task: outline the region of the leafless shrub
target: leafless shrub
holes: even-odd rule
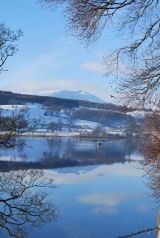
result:
[[[34,131],[40,124],[40,120],[35,119],[31,119],[28,113],[24,111],[19,111],[21,112],[14,112],[9,116],[4,116],[0,115],[0,132],[1,130],[0,137],[0,145],[2,145],[8,148],[16,145],[12,140],[12,139],[29,132],[30,133]]]

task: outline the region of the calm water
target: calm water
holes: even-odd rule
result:
[[[137,151],[138,145],[132,141],[122,140],[109,140],[101,141],[101,146],[97,145],[97,141],[70,139],[64,139],[29,138],[21,139],[18,143],[25,143],[25,145],[8,149],[1,148],[0,153],[0,165],[6,174],[10,174],[13,169],[44,169],[45,180],[52,179],[57,188],[45,188],[49,192],[48,197],[49,201],[55,206],[56,219],[49,221],[44,225],[45,221],[40,224],[36,224],[32,230],[28,229],[26,237],[35,238],[35,237],[58,238],[100,238],[112,238],[122,236],[156,226],[158,214],[159,204],[155,202],[147,185],[149,181],[143,176],[145,174],[141,167],[140,162],[143,158]],[[142,233],[137,237],[157,237],[156,230],[149,233]],[[4,233],[5,237],[9,237],[9,234]],[[25,227],[29,226],[26,220]],[[25,197],[24,201],[28,201]]]

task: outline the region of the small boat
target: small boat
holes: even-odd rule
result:
[[[97,147],[99,147],[103,144],[101,142],[97,141]]]

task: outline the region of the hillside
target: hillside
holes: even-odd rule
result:
[[[39,96],[33,95],[19,94],[6,91],[0,91],[0,105],[23,105],[27,103],[35,103],[42,104],[48,106],[56,106],[60,108],[61,109],[66,108],[83,107],[87,107],[101,109],[111,110],[124,112],[128,111],[127,112],[134,110],[135,109],[129,109],[124,106],[120,106],[109,103],[97,103],[81,100],[70,99],[66,99],[48,96]]]
[[[135,126],[134,127],[142,121],[142,115],[144,115],[144,112],[140,112],[141,117],[137,117],[138,113],[135,109],[116,105],[112,104],[107,104],[95,103],[86,101],[70,99],[63,99],[54,97],[40,96],[27,95],[21,94],[17,94],[9,92],[0,91],[0,112],[2,116],[11,116],[13,112],[16,113],[22,111],[28,115],[30,119],[35,119],[41,121],[38,128],[39,133],[45,133],[61,135],[68,135],[74,133],[75,136],[80,133],[83,134],[101,135],[105,136],[109,134],[116,135],[122,135],[130,133],[130,125]]]

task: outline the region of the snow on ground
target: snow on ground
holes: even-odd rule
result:
[[[115,128],[117,129],[109,127],[105,127],[106,133],[116,135],[114,134],[124,135],[124,129],[123,128],[119,129]]]
[[[80,135],[80,132],[76,132],[60,131],[55,131],[53,132],[49,130],[42,129],[38,129],[31,133],[29,132],[23,134],[25,135],[40,136],[47,136],[51,137],[49,136],[55,137],[53,136],[65,137],[69,137],[76,136]]]
[[[12,110],[12,111],[16,109],[20,109],[24,108],[24,105],[0,105],[0,109],[7,110]]]
[[[131,116],[135,118],[140,118],[141,119],[142,117],[143,119],[146,114],[150,114],[150,112],[143,111],[139,110],[135,110],[137,111],[127,112],[126,114]]]
[[[27,104],[25,105],[0,105],[0,109],[2,117],[3,116],[11,116],[13,112],[15,113],[19,113],[22,111],[27,112],[25,113],[29,114],[29,117],[31,120],[34,119],[40,120],[41,122],[46,124],[47,125],[51,122],[53,122],[58,123],[60,117],[61,123],[66,123],[66,116],[62,112],[58,114],[50,116],[46,115],[45,116],[46,108],[39,104]],[[59,114],[60,116],[59,118]]]
[[[81,107],[77,108],[78,110],[81,109],[86,109],[92,111],[90,110],[95,111],[106,111],[111,113],[120,112],[118,111],[109,109],[103,108],[89,107],[85,106],[79,106]],[[121,113],[123,113],[122,111]]]
[[[92,133],[94,129],[98,127],[102,127],[105,133],[108,134],[116,135],[116,134],[120,135],[124,135],[123,128],[118,128],[106,127],[96,122],[84,120],[76,120],[72,122],[72,126],[69,117],[65,111],[66,110],[57,111],[51,110],[45,107],[40,104],[35,104],[28,103],[25,105],[0,105],[0,111],[2,116],[12,116],[13,112],[18,113],[22,111],[28,115],[29,115],[30,120],[37,119],[35,120],[40,120],[40,125],[38,130],[33,133],[29,133],[33,135],[58,136],[75,136],[81,134],[79,133],[85,134]],[[51,122],[58,123],[61,127],[61,129],[53,129],[53,131],[49,130],[48,131],[48,126]],[[131,115],[131,114],[136,117],[137,116],[137,112],[139,113],[138,115],[144,115],[144,113],[139,111],[136,111],[129,114]],[[43,128],[42,126],[43,123]]]
[[[55,135],[57,136],[68,137],[73,136],[77,136],[81,134],[78,132],[66,132],[62,131],[64,132],[56,132]]]
[[[92,129],[93,129],[97,127],[97,126],[101,124],[92,121],[82,120],[76,120],[74,124],[77,126],[79,126],[83,128],[89,127],[87,128]]]
[[[130,155],[130,159],[136,161],[140,161],[144,160],[144,157],[142,155],[135,152],[132,152],[134,153]]]

